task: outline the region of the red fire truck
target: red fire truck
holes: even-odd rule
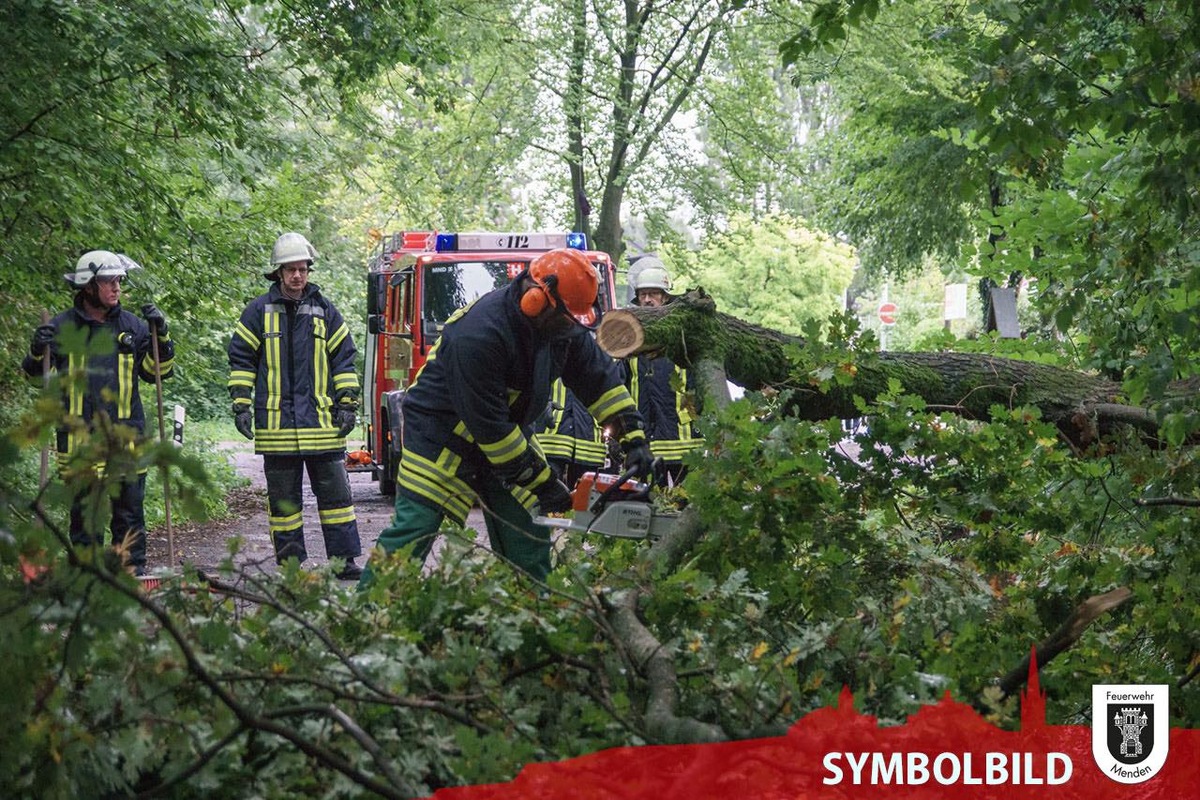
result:
[[[508,283],[524,271],[536,254],[565,246],[583,251],[600,273],[600,304],[606,310],[615,307],[615,270],[608,254],[587,249],[586,237],[581,233],[441,233],[430,231],[405,231],[384,236],[370,258],[367,279],[368,333],[365,352],[364,403],[367,431],[366,450],[349,453],[347,467],[353,471],[371,471],[383,494],[393,494],[400,450],[402,423],[400,407],[404,393],[417,374],[448,317],[459,308]]]

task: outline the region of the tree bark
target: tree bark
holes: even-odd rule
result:
[[[763,328],[718,312],[714,300],[699,290],[681,296],[668,305],[652,308],[635,307],[607,313],[598,330],[597,340],[612,356],[623,357],[646,352],[665,355],[677,364],[691,369],[706,359],[723,365],[729,379],[751,391],[769,387],[793,390],[789,411],[802,419],[852,418],[860,415],[855,403],[856,396],[872,401],[896,379],[906,391],[923,397],[931,408],[986,420],[991,406],[1033,405],[1076,446],[1083,447],[1119,425],[1129,425],[1153,437],[1158,425],[1151,410],[1120,403],[1120,385],[1086,373],[1020,360],[965,353],[855,352],[852,363],[836,365],[854,375],[849,385],[818,390],[808,376],[794,371],[795,356],[788,351],[805,347],[805,339]]]

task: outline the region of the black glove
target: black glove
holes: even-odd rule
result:
[[[36,328],[31,341],[30,352],[35,358],[41,358],[46,352],[49,347],[53,353],[53,347],[56,331],[53,325],[47,324],[43,324]]]
[[[573,499],[566,485],[556,477],[552,476],[549,480],[539,485],[532,490],[538,500],[539,511],[543,514],[560,513],[571,510],[573,506]]]
[[[343,407],[336,411],[336,422],[338,426],[338,435],[342,437],[346,436],[354,429],[356,422],[356,414],[354,409],[347,407]]]
[[[240,408],[235,408],[235,415],[234,420],[236,429],[246,438],[250,440],[254,439],[254,433],[253,416],[249,408],[244,407]]]
[[[622,443],[622,449],[625,454],[622,473],[634,470],[632,477],[636,480],[646,480],[653,474],[654,460],[648,442],[643,438],[638,438]]]
[[[167,320],[164,314],[153,303],[148,303],[143,305],[141,309],[143,317],[152,330],[156,329],[159,335],[165,335],[168,330]]]

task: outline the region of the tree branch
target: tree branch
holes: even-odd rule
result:
[[[1077,606],[1069,617],[1059,628],[1036,647],[1036,656],[1039,669],[1043,668],[1057,656],[1075,644],[1083,633],[1098,617],[1130,600],[1134,593],[1127,587],[1120,587],[1106,593],[1088,598]],[[999,687],[1006,696],[1011,694],[1027,681],[1031,657],[1027,655],[1020,664],[1000,680]]]
[[[720,727],[689,718],[677,716],[677,680],[671,653],[643,624],[637,614],[637,606],[642,593],[638,590],[630,589],[615,594],[610,600],[610,617],[613,627],[627,644],[648,684],[649,698],[646,705],[645,722],[647,733],[656,741],[664,743],[697,743],[726,741],[729,737]]]

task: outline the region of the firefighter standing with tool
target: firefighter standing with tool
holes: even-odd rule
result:
[[[667,479],[672,483],[678,483],[685,474],[684,455],[704,444],[694,426],[694,405],[697,395],[692,377],[687,370],[676,365],[666,357],[634,357],[627,359],[627,384],[645,421],[652,454],[661,459]],[[629,283],[634,295],[633,304],[646,307],[659,307],[672,301],[670,276],[661,260],[652,255],[644,255],[632,263]]]
[[[267,486],[269,527],[277,564],[292,556],[303,562],[307,557],[302,514],[302,481],[305,468],[316,499],[327,557],[345,559],[337,578],[354,581],[363,571],[354,561],[362,551],[345,462],[345,437],[355,426],[360,388],[355,367],[356,350],[341,314],[308,278],[318,253],[300,233],[285,233],[276,240],[270,258],[271,269],[263,275],[273,283],[268,291],[246,305],[228,346],[230,373],[228,384],[237,431],[255,442],[255,452],[262,455]]]
[[[62,277],[76,290],[73,306],[36,329],[21,368],[32,379],[41,380],[48,351],[50,370],[62,376],[81,376],[64,380],[65,419],[57,431],[58,465],[66,478],[81,465],[74,463],[87,438],[104,426],[116,424],[132,428],[140,439],[146,426],[138,379],[155,384],[156,366],[151,351],[151,325],[158,334],[161,377],[172,375],[174,350],[164,314],[149,302],[141,307],[144,320],[120,306],[122,282],[130,271],[141,267],[127,256],[104,250],[92,250],[79,257],[74,271]],[[122,476],[117,493],[111,499],[111,534],[113,546],[123,551],[129,567],[138,575],[145,575],[146,557],[144,505],[146,470],[140,467],[133,475]],[[76,546],[102,545],[105,508],[84,501],[88,496],[104,499],[104,495],[89,491],[90,479],[75,485],[70,514],[69,540]],[[64,352],[61,344],[69,338],[81,343],[79,352]],[[106,462],[92,465],[98,477],[104,474]]]
[[[559,377],[602,425],[611,426],[625,454],[625,465],[639,475],[647,475],[652,465],[640,415],[622,382],[619,367],[597,345],[587,326],[598,323],[600,311],[597,301],[599,278],[594,266],[578,250],[558,249],[538,255],[513,283],[488,294],[451,316],[403,402],[404,427],[393,522],[377,539],[385,554],[412,545],[412,556],[424,561],[445,516],[462,525],[476,496],[481,500],[492,548],[540,582],[551,570],[549,529],[534,523],[530,512],[536,505],[541,514],[562,512],[572,508],[571,494],[549,467],[532,436],[532,424],[546,408],[554,380]],[[374,577],[369,563],[359,587],[368,586]]]

